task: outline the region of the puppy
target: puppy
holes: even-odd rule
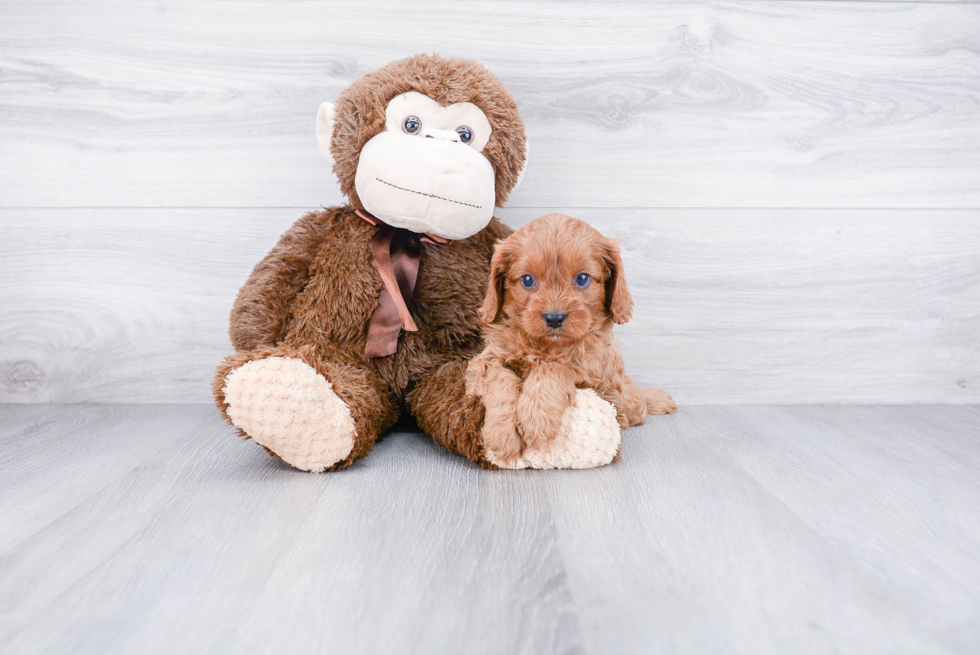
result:
[[[645,415],[674,412],[677,406],[665,391],[639,389],[625,373],[622,357],[614,343],[612,326],[628,322],[634,305],[623,276],[623,265],[617,242],[604,237],[585,222],[556,213],[533,220],[498,245],[492,258],[490,280],[481,314],[487,347],[470,365],[467,374],[467,389],[483,399],[486,410],[483,432],[484,446],[498,462],[513,463],[526,448],[539,447],[557,435],[565,409],[574,402],[577,388],[590,388],[615,407],[621,428],[642,424]]]

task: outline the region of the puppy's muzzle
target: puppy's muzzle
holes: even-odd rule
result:
[[[567,317],[566,313],[558,311],[551,311],[543,314],[544,319],[549,328],[558,328],[563,325]]]

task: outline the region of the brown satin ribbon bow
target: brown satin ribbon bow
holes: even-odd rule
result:
[[[393,227],[361,210],[356,210],[357,215],[377,229],[370,242],[372,256],[383,283],[377,307],[369,324],[367,341],[364,355],[365,359],[392,355],[397,351],[398,339],[402,329],[411,332],[419,330],[407,306],[413,294],[417,279],[421,252],[421,242],[444,244],[449,243],[447,239],[431,234],[420,235],[405,229]]]

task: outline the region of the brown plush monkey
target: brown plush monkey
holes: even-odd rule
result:
[[[526,163],[527,143],[517,105],[500,80],[475,61],[420,55],[394,62],[355,81],[336,101],[321,106],[316,127],[321,151],[330,161],[350,204],[309,213],[295,223],[254,270],[237,297],[231,316],[230,336],[236,351],[219,367],[212,390],[221,413],[231,424],[292,466],[308,471],[341,470],[367,454],[377,438],[406,410],[442,446],[490,469],[480,440],[484,410],[478,397],[465,394],[467,362],[483,349],[478,311],[486,290],[494,243],[512,232],[492,216],[520,180]],[[576,457],[559,438],[548,453],[528,460],[538,467],[575,466]],[[577,408],[603,419],[609,408]],[[619,444],[618,428],[609,460]]]

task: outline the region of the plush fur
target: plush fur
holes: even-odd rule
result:
[[[486,410],[482,441],[491,459],[502,466],[514,463],[528,450],[539,452],[549,446],[560,432],[566,410],[576,402],[577,390],[589,388],[614,406],[620,428],[641,424],[646,415],[674,412],[677,404],[663,391],[638,388],[625,373],[622,358],[614,343],[612,324],[628,322],[634,305],[624,278],[622,261],[617,243],[580,220],[554,213],[529,223],[499,244],[493,257],[487,295],[481,313],[486,333],[487,347],[469,366],[469,387],[483,399]],[[561,327],[549,327],[543,315],[561,311],[567,317]],[[591,275],[591,282],[582,288],[574,283],[580,273]],[[529,274],[535,281],[533,288],[524,287],[520,279]]]
[[[397,352],[392,356],[367,360],[363,358],[368,325],[383,284],[372,262],[369,241],[375,229],[355,215],[351,207],[337,207],[305,215],[283,237],[271,253],[258,264],[234,303],[230,336],[237,351],[219,367],[214,384],[215,397],[223,416],[231,422],[224,390],[230,373],[249,361],[271,357],[292,357],[306,362],[332,384],[333,390],[350,408],[358,436],[348,457],[328,468],[334,470],[347,467],[368,452],[378,436],[392,425],[403,408],[412,413],[421,427],[445,447],[484,464],[480,438],[483,409],[479,402],[465,399],[464,373],[467,361],[482,350],[482,341],[478,311],[485,291],[494,242],[507,236],[510,230],[495,219],[482,232],[470,238],[447,245],[424,244],[416,289],[410,307],[419,331],[402,333]]]
[[[363,356],[369,323],[383,285],[373,262],[369,242],[375,230],[354,213],[360,206],[353,184],[361,146],[384,128],[384,109],[393,96],[418,90],[443,104],[466,101],[479,105],[494,128],[484,153],[495,169],[497,204],[504,202],[524,166],[526,135],[515,102],[500,81],[485,68],[469,60],[420,55],[391,64],[354,82],[338,99],[331,147],[336,175],[351,204],[307,214],[294,224],[256,267],[238,295],[231,314],[230,336],[236,351],[218,369],[212,389],[223,417],[295,467],[313,471],[343,469],[367,454],[378,436],[394,424],[401,411],[408,411],[437,442],[483,466],[494,467],[484,456],[481,437],[484,409],[479,399],[466,395],[465,374],[468,361],[483,349],[479,310],[484,297],[494,245],[512,231],[495,219],[475,236],[443,245],[423,243],[416,289],[409,306],[419,331],[402,333],[396,354],[366,361]],[[350,451],[343,459],[329,465],[305,452],[289,458],[280,446],[284,431],[271,440],[242,430],[230,403],[239,398],[278,399],[278,407],[306,407],[294,394],[335,406],[333,394],[348,408],[356,433],[328,446],[335,452]],[[264,430],[295,425],[289,416],[264,416],[263,409],[236,412]],[[237,378],[234,373],[249,362],[271,358],[297,359],[309,367],[288,364],[249,368],[248,374]],[[345,426],[345,409],[326,423]],[[325,382],[310,382],[311,370]]]

